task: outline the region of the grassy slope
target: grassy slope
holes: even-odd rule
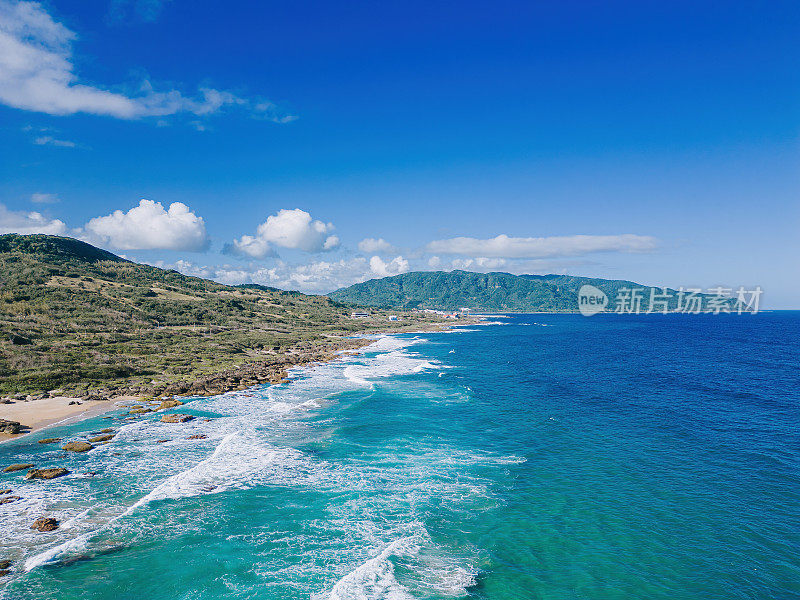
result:
[[[393,328],[380,313],[367,322],[349,319],[350,309],[328,298],[259,287],[233,287],[129,261],[74,239],[42,235],[23,236],[11,234],[0,236],[0,393],[35,393],[59,388],[79,395],[103,387],[106,394],[131,390],[157,394],[169,382],[192,380],[241,365],[263,362],[281,364],[286,356],[296,357],[341,347],[341,336],[361,331]],[[415,316],[399,326],[418,326],[423,317]]]
[[[506,273],[479,273],[460,271],[445,272],[413,272],[381,279],[375,279],[338,290],[329,296],[336,300],[377,307],[404,309],[427,308],[453,310],[463,307],[488,311],[528,312],[547,311],[578,311],[577,294],[583,284],[593,285],[604,291],[613,304],[621,287],[645,288],[641,309],[646,310],[649,304],[650,288],[629,281],[600,279],[560,275],[514,275]],[[674,307],[677,301],[674,297],[670,306]]]

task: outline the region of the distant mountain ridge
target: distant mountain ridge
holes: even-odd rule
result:
[[[603,291],[613,305],[622,288],[641,289],[641,311],[649,309],[651,289],[657,294],[662,293],[662,288],[654,288],[625,280],[613,280],[565,275],[517,275],[501,272],[481,273],[456,270],[450,272],[434,271],[412,272],[380,279],[375,279],[343,288],[328,295],[339,302],[391,309],[428,309],[455,310],[466,308],[479,311],[532,312],[573,312],[578,310],[578,292],[583,285],[592,285]],[[677,290],[666,290],[674,296],[669,302],[670,311],[677,307]]]

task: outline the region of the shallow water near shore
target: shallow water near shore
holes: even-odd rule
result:
[[[0,475],[0,486],[23,498],[0,507],[0,558],[13,559],[12,574],[0,586],[2,599],[248,598],[271,599],[609,599],[616,598],[711,599],[800,598],[800,376],[800,313],[764,313],[757,315],[641,316],[515,315],[448,333],[386,336],[355,356],[291,372],[293,383],[189,400],[179,411],[197,416],[184,424],[158,423],[156,414],[131,422],[99,417],[0,445],[0,464],[23,462],[70,468],[72,475],[46,482],[24,482],[21,473]],[[57,445],[36,444],[43,437],[77,438],[112,425],[118,432],[113,441],[84,454],[63,454]],[[61,528],[49,534],[32,531],[29,523],[43,515],[59,518]]]

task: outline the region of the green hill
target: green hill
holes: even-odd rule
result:
[[[331,351],[359,343],[343,338],[356,332],[397,327],[378,312],[372,319],[351,320],[349,308],[326,297],[308,295],[259,286],[232,287],[129,261],[78,240],[51,235],[0,235],[0,394],[44,392],[58,388],[70,394],[107,396],[112,394],[211,393],[282,378],[287,366],[327,357]],[[399,325],[411,327],[422,319],[416,315]]]
[[[380,279],[374,279],[338,290],[328,295],[333,299],[346,303],[394,309],[430,309],[453,310],[468,308],[479,311],[518,312],[572,312],[578,310],[578,291],[585,284],[592,285],[602,290],[613,304],[622,288],[642,288],[641,310],[648,310],[651,288],[629,281],[591,278],[563,275],[515,275],[500,272],[486,273],[476,273],[456,270],[449,272],[412,272]],[[669,305],[671,310],[677,306],[677,291],[669,290],[674,295]],[[662,293],[657,287],[655,293]]]

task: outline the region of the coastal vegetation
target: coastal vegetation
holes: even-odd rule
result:
[[[147,265],[135,263],[75,239],[57,236],[8,234],[0,236],[0,395],[54,394],[102,399],[115,395],[156,395],[170,393],[210,394],[285,378],[287,367],[330,357],[333,352],[365,343],[349,337],[356,333],[408,329],[435,323],[438,317],[408,313],[401,322],[388,322],[387,313],[374,310],[368,319],[352,320],[350,307],[329,298],[259,286],[231,286]]]

